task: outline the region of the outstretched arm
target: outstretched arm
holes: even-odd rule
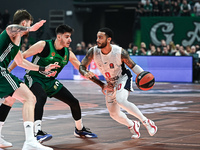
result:
[[[122,52],[121,56],[122,62],[123,62],[137,75],[143,71],[145,71],[131,59],[127,51],[123,49],[122,48]]]
[[[36,23],[32,26],[31,27],[27,27],[15,24],[12,24],[7,27],[6,30],[9,36],[14,37],[18,34],[23,34],[27,32],[37,31],[46,21],[47,20],[42,20]]]
[[[42,67],[34,64],[25,59],[26,58],[34,55],[41,52],[43,49],[45,45],[45,41],[40,41],[38,42],[32,46],[26,51],[23,54],[19,51],[17,54],[14,59],[14,62],[9,66],[8,70],[10,71],[16,67],[17,65],[26,69],[36,71],[50,71],[52,69],[60,67],[59,65],[51,64],[45,67]]]
[[[81,64],[79,68],[79,72],[84,76],[92,81],[98,85],[102,88],[103,91],[104,88],[105,83],[104,85],[104,83],[95,77],[95,74],[88,70],[87,69],[87,68],[91,62],[93,58],[93,51],[94,49],[92,48],[90,49],[89,49],[86,55],[81,62]]]
[[[45,47],[46,43],[45,41],[38,41],[38,42],[31,46],[29,49],[22,53],[22,57],[25,59],[29,57],[37,54],[42,52],[44,47]],[[14,60],[11,65],[8,67],[8,71],[11,72],[17,65],[17,64]]]
[[[81,63],[80,62],[72,51],[70,51],[70,55],[69,60],[76,69],[79,70],[79,67]]]

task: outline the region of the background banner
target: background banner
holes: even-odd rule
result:
[[[193,68],[192,69],[193,60],[192,56],[130,56],[132,60],[136,62],[139,65],[146,71],[148,71],[152,73],[155,77],[155,81],[158,82],[192,82]],[[69,62],[63,69],[58,76],[57,79],[62,80],[86,80],[79,72],[79,71],[75,69],[71,63]],[[100,80],[105,80],[105,79],[99,71],[96,66],[95,62],[92,62],[89,66],[88,70],[90,70],[95,73]],[[14,70],[13,68],[12,74],[13,74],[23,80],[23,76],[25,75],[25,69],[22,68],[17,66]],[[80,61],[82,60],[84,56],[77,56],[78,60]],[[136,76],[132,71],[133,76],[133,80],[134,82]],[[31,61],[31,58],[28,58],[29,61]]]
[[[173,40],[175,44],[179,44],[183,46],[193,45],[198,43],[199,45],[200,39],[200,18],[198,17],[141,17],[141,41],[146,43],[148,45],[147,46],[151,43],[157,46],[161,46],[161,40],[164,39],[168,45]]]

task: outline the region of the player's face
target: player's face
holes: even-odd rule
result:
[[[32,23],[32,21],[30,20],[25,20],[23,24],[23,26],[28,27],[30,27]],[[30,36],[29,35],[29,32],[28,32],[23,35],[26,37]]]
[[[107,46],[107,38],[105,34],[105,32],[98,32],[97,34],[97,38],[96,43],[97,41],[97,47],[99,48],[103,48]]]
[[[61,40],[60,41],[62,46],[65,47],[69,47],[71,42],[72,42],[71,35],[72,34],[67,32],[61,35]]]

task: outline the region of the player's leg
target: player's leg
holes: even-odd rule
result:
[[[43,89],[41,84],[37,82],[33,83],[33,84],[30,89],[32,91],[36,98],[35,111],[34,111],[35,116],[34,129],[35,135],[38,141],[41,143],[45,141],[47,141],[51,139],[52,137],[52,135],[47,133],[43,131],[42,130],[42,119],[44,111],[44,106],[46,102],[47,98],[47,95],[44,89]]]
[[[135,104],[129,101],[128,100],[129,92],[126,88],[131,86],[127,86],[129,81],[133,81],[132,80],[128,80],[128,76],[125,76],[119,80],[118,85],[119,85],[116,92],[116,100],[119,106],[125,110],[132,115],[139,119],[147,129],[150,135],[152,136],[157,132],[157,128],[154,123],[154,122],[146,118],[138,108]]]
[[[111,102],[110,98],[111,97],[106,95],[106,105],[108,109],[110,116],[110,117],[121,124],[122,124],[126,126],[130,129],[130,131],[133,135],[132,134],[132,138],[139,138],[140,136],[139,130],[140,126],[140,123],[137,121],[133,121],[129,119],[125,113],[121,111],[119,105],[114,101]],[[114,94],[113,96],[115,96]]]
[[[1,103],[0,110],[0,147],[2,148],[11,147],[12,145],[12,143],[5,141],[2,137],[2,133],[1,135],[2,128],[9,113],[12,106],[16,100],[17,99],[15,99],[10,96],[8,96],[8,98],[7,96],[2,104]]]
[[[33,129],[34,115],[34,111],[36,99],[32,92],[29,89],[24,83],[21,83],[19,88],[15,90],[15,91],[12,96],[12,97],[21,101],[22,103],[23,101],[23,112],[22,112],[24,123],[25,135],[25,139],[26,139],[23,146],[22,150],[32,149],[41,150],[51,150],[53,149],[42,145],[38,142],[36,140],[34,136]]]
[[[53,97],[54,97],[69,105],[69,106],[71,110],[72,115],[75,121],[75,130],[74,135],[78,137],[83,137],[96,138],[97,136],[97,135],[93,133],[84,127],[82,121],[81,110],[79,102],[71,93],[68,89],[63,86],[62,87],[55,95],[54,93]]]

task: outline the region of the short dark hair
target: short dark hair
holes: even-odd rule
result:
[[[105,34],[108,38],[109,37],[113,38],[114,34],[112,30],[106,27],[99,29],[100,32],[105,32]]]
[[[13,24],[19,24],[24,20],[29,20],[33,21],[33,17],[31,15],[28,11],[23,9],[20,9],[16,11],[13,17]]]
[[[73,33],[74,31],[74,29],[67,25],[63,24],[61,25],[59,25],[56,29],[56,35],[60,33],[63,34],[66,32]]]

